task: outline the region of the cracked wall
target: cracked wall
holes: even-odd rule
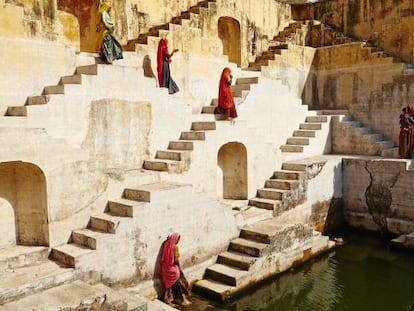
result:
[[[371,159],[343,159],[343,182],[344,212],[346,222],[352,226],[385,233],[400,234],[408,233],[414,231],[414,193],[412,189],[411,181],[414,176],[414,172],[407,168],[407,162],[403,161],[375,160]]]

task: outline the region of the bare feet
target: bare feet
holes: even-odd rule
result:
[[[184,299],[181,304],[183,306],[187,306],[192,304],[189,300],[185,299]]]

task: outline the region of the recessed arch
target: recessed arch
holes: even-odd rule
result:
[[[222,173],[223,199],[244,200],[248,198],[247,167],[247,151],[245,147],[242,143],[234,142],[230,142],[221,147],[218,152],[218,165],[221,169]]]
[[[12,233],[8,237],[0,236],[0,247],[16,244],[30,246],[49,246],[48,214],[47,207],[46,180],[45,176],[42,170],[34,164],[17,161],[0,163],[0,216],[4,217],[0,223],[5,226],[1,230],[6,230]]]
[[[97,21],[99,21],[98,16],[99,0],[58,0],[58,10],[69,14],[75,18],[75,20],[67,18],[63,18],[62,26],[63,28],[62,33],[66,34],[70,37],[65,39],[69,41],[74,41],[79,40],[79,47],[81,52],[93,52],[95,53],[99,51],[101,39],[100,34],[97,30]],[[75,28],[78,31],[74,31]]]
[[[236,19],[229,17],[220,17],[218,21],[218,36],[222,42],[223,48],[223,54],[227,55],[230,62],[235,63],[240,67],[241,65],[241,44],[240,23]]]

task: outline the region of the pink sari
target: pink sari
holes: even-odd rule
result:
[[[174,247],[177,243],[180,236],[178,233],[174,232],[168,236],[166,241],[164,242],[162,254],[161,259],[161,275],[162,279],[165,289],[172,287],[176,283],[180,276],[180,270],[179,266],[175,264],[174,251]]]

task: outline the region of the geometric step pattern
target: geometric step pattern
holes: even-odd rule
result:
[[[207,9],[210,3],[215,3],[217,0],[204,0],[199,2],[195,5],[190,7],[188,10],[183,12],[178,16],[173,17],[169,23],[159,25],[149,28],[148,32],[139,34],[138,38],[128,41],[124,48],[125,51],[135,51],[135,45],[138,44],[148,45],[148,37],[159,37],[166,31],[170,30],[170,24],[179,25],[190,24],[188,25],[194,26],[199,19],[199,15],[202,8]],[[194,23],[190,22],[194,21]]]
[[[206,132],[216,130],[216,121],[193,121],[190,130],[181,132],[179,139],[174,141],[170,141],[167,149],[157,151],[154,159],[145,160],[142,167],[147,170],[158,171],[163,171],[173,173],[180,173],[187,170],[191,163],[191,153],[194,149],[195,143],[205,141],[206,137]],[[258,82],[258,77],[246,77],[244,78],[238,78],[235,85],[232,88],[233,95],[239,97],[235,97],[235,101],[242,101],[248,94],[250,89],[250,85]],[[202,108],[202,113],[207,114],[214,114],[214,110],[217,105],[217,99],[213,99],[211,105]],[[223,118],[221,115],[215,115],[213,119],[220,120]]]
[[[113,240],[119,226],[123,219],[132,218],[136,209],[142,209],[152,202],[162,200],[171,195],[169,191],[184,191],[185,185],[170,183],[157,183],[153,184],[143,185],[136,188],[125,188],[121,198],[110,200],[107,203],[106,209],[104,213],[97,215],[91,216],[87,228],[75,230],[72,231],[69,243],[52,248],[50,258],[55,261],[64,266],[73,268],[90,267],[96,262],[96,256],[94,251],[100,249],[105,249],[106,244],[111,240]]]
[[[380,156],[386,158],[398,158],[398,147],[393,146],[395,142],[384,140],[383,135],[376,133],[369,128],[364,126],[358,121],[349,116],[339,117],[339,116],[332,119],[333,129],[337,134],[342,133],[342,140],[337,139],[332,141],[332,153],[349,154],[357,154],[373,156]]]
[[[279,273],[290,266],[294,265],[294,261],[288,262],[279,272],[276,268],[270,274],[261,268],[264,262],[274,261],[275,265],[283,255],[283,251],[293,248],[302,254],[309,250],[312,243],[314,248],[314,255],[329,248],[328,237],[323,237],[318,233],[313,231],[310,227],[300,224],[282,224],[275,218],[270,218],[251,225],[245,226],[241,229],[239,237],[231,241],[227,250],[219,254],[216,263],[207,268],[202,279],[194,283],[193,290],[198,293],[216,300],[222,301],[230,297],[237,292],[253,284],[259,280],[263,280],[272,275]],[[315,247],[313,240],[320,238],[319,246]]]
[[[65,94],[66,88],[70,86],[75,87],[80,86],[82,82],[82,75],[97,75],[98,66],[95,64],[92,65],[80,66],[76,68],[74,75],[62,77],[57,85],[45,86],[43,90],[42,95],[28,97],[24,106],[9,106],[6,112],[5,116],[27,116],[28,106],[38,105],[42,105],[47,104],[52,96],[61,96]]]

